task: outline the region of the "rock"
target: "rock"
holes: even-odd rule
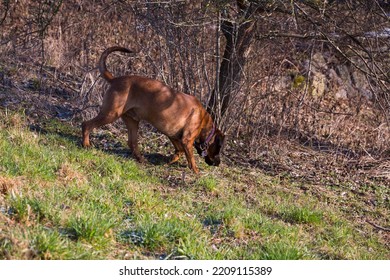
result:
[[[354,86],[361,95],[370,100],[373,96],[373,94],[369,87],[369,85],[366,76],[362,72],[358,70],[354,70],[351,75],[352,76],[353,84]]]
[[[324,54],[319,53],[315,53],[312,57],[312,61],[311,62],[312,66],[315,70],[322,71],[327,69],[327,63],[323,55]]]
[[[345,86],[345,84],[351,85],[352,84],[350,72],[347,66],[345,65],[340,65],[336,66],[336,72],[340,78],[342,82]]]
[[[291,85],[291,78],[288,76],[280,76],[275,78],[277,79],[274,81],[272,90],[278,92],[278,91],[282,91],[290,87]]]
[[[346,90],[344,88],[340,88],[339,90],[335,92],[335,98],[338,99],[348,99],[348,95]]]
[[[312,83],[312,94],[314,97],[318,97],[323,96],[326,90],[327,90],[327,86],[326,83],[327,79],[325,75],[319,72],[315,72],[314,74],[313,72]]]

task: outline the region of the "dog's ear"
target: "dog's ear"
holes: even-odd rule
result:
[[[226,139],[225,135],[220,132],[216,134],[215,139],[215,143],[217,148],[217,152],[219,155],[219,153],[223,148],[225,144],[226,140]]]
[[[226,143],[226,135],[222,135],[221,149],[222,148],[223,149]]]

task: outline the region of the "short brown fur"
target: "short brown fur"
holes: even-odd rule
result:
[[[139,151],[137,142],[139,121],[144,120],[151,124],[162,133],[168,136],[175,148],[175,152],[169,164],[179,161],[180,156],[184,153],[188,162],[188,166],[197,174],[199,171],[194,160],[193,149],[194,142],[199,154],[203,156],[209,165],[219,165],[220,161],[219,154],[222,148],[225,136],[219,129],[215,127],[211,117],[197,99],[193,96],[174,91],[162,82],[144,77],[138,76],[124,76],[115,78],[107,69],[105,61],[110,52],[118,51],[130,53],[128,49],[120,47],[112,47],[104,51],[99,61],[99,70],[102,76],[109,82],[110,86],[104,97],[100,111],[96,117],[82,124],[83,147],[90,147],[89,136],[92,130],[103,125],[111,123],[120,118],[125,122],[128,132],[128,144],[136,159],[141,162],[145,161]]]

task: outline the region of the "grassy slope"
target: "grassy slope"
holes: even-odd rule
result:
[[[390,257],[387,233],[378,230],[365,222],[364,217],[386,225],[389,214],[389,190],[385,185],[367,186],[365,195],[357,194],[346,186],[313,185],[265,175],[258,170],[233,167],[210,168],[201,164],[202,175],[196,177],[183,166],[171,166],[147,164],[143,166],[137,164],[130,158],[108,153],[98,149],[85,150],[80,148],[78,143],[79,131],[58,123],[46,124],[47,133],[30,130],[25,119],[21,114],[8,113],[0,110],[0,258],[25,259],[134,259],[157,258],[224,259],[386,259]],[[375,199],[375,206],[368,203],[369,199]]]

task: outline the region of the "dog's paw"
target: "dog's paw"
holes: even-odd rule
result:
[[[146,159],[142,156],[138,155],[139,156],[135,155],[134,154],[135,159],[141,164],[145,164],[146,163]]]
[[[180,158],[179,155],[175,154],[176,155],[171,156],[169,161],[168,164],[169,165],[171,165],[179,161]]]
[[[88,149],[92,147],[92,146],[88,141],[87,143],[83,142],[82,144],[81,142],[81,146],[86,149]]]

